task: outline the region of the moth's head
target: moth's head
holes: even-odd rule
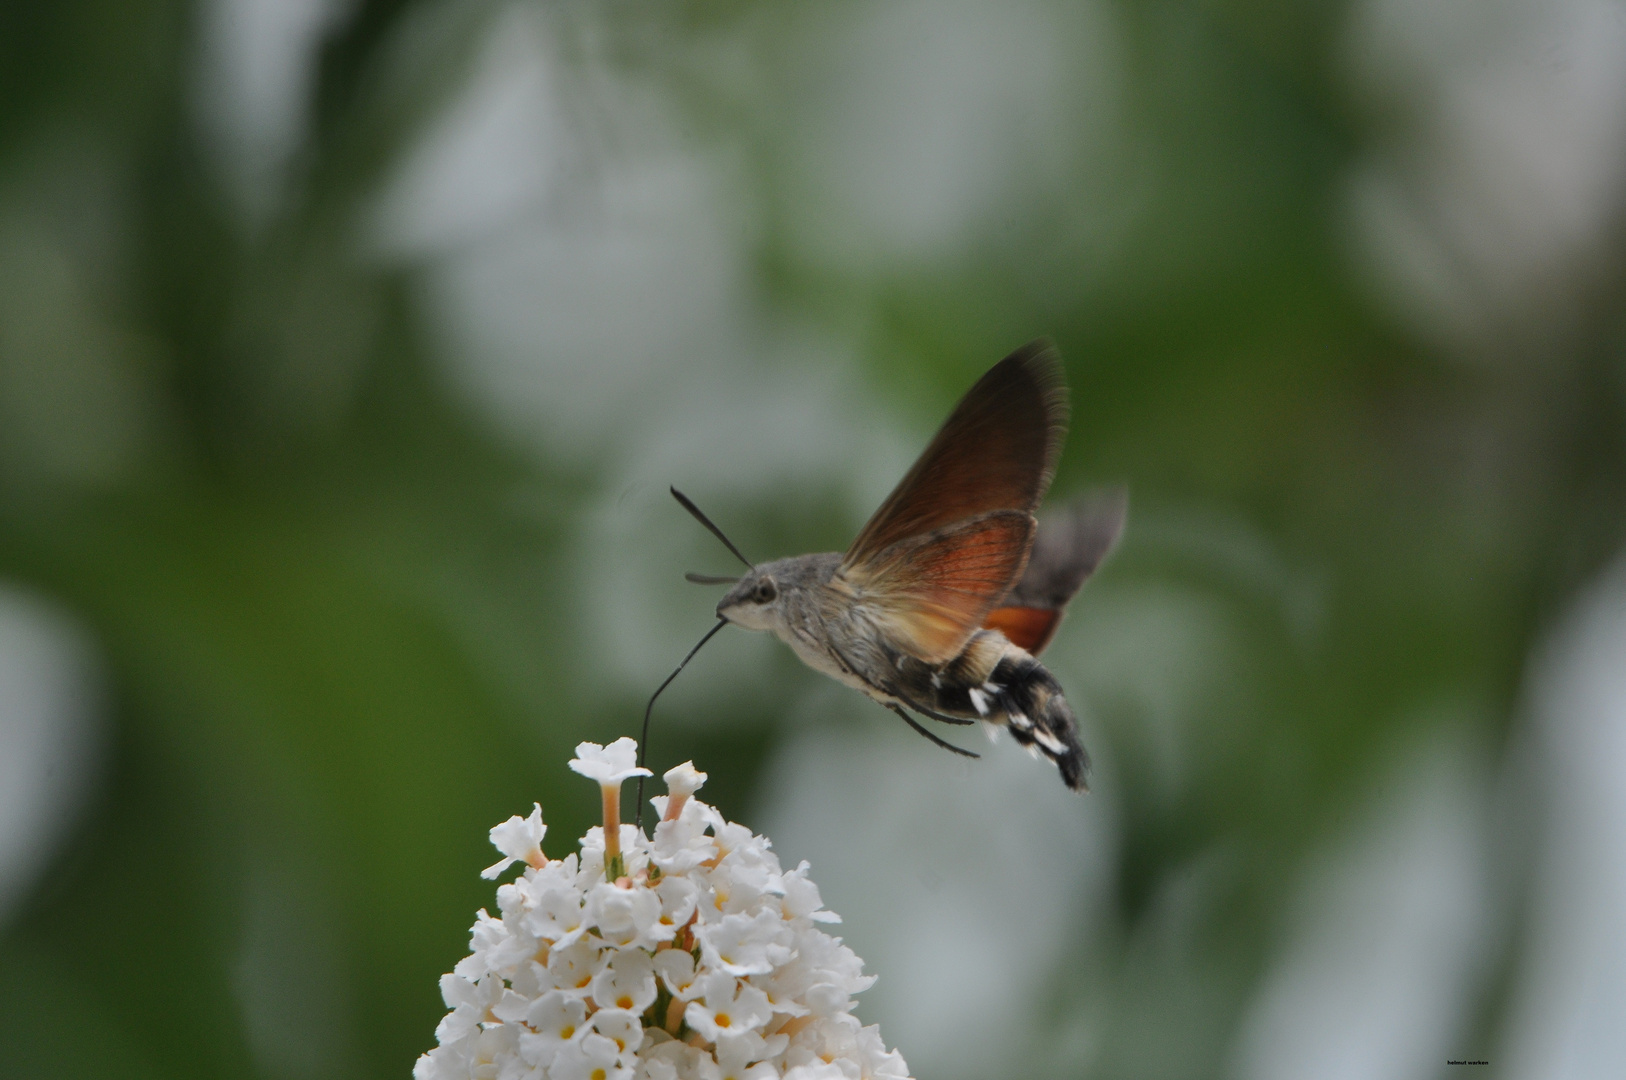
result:
[[[752,570],[736,583],[718,605],[717,614],[719,618],[750,629],[769,631],[773,629],[780,596],[780,588],[773,575],[763,568]]]

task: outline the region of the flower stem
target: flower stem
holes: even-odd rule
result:
[[[681,998],[673,997],[668,1003],[664,1019],[664,1028],[675,1037],[681,1037],[681,1030],[684,1020],[684,1011],[687,1005]]]
[[[619,801],[620,783],[601,785],[604,827],[603,825],[606,880],[612,883],[624,874],[624,863],[621,855],[619,841],[620,818]]]

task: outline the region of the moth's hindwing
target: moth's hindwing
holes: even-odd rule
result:
[[[994,609],[983,622],[985,628],[1001,631],[1008,640],[1031,654],[1038,655],[1049,642],[1060,622],[1063,612],[1059,610],[1028,607],[1008,606]]]
[[[1121,488],[1089,494],[1074,501],[1065,512],[1040,524],[1026,569],[1017,584],[985,621],[986,628],[1000,630],[1012,642],[1035,656],[1045,648],[1059,626],[1068,603],[1114,547],[1121,534],[1127,511],[1127,495]]]

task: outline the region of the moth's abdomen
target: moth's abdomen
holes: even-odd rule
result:
[[[982,631],[975,635],[959,657],[939,669],[905,670],[906,681],[916,683],[910,696],[918,710],[1006,726],[1017,743],[1054,761],[1069,789],[1085,791],[1089,759],[1079,739],[1076,719],[1056,679],[1031,654],[1011,643],[998,631]]]
[[[998,689],[991,704],[997,706],[1013,738],[1024,747],[1035,748],[1056,763],[1067,786],[1074,791],[1087,791],[1088,756],[1079,739],[1076,719],[1055,678],[1036,660],[1024,653],[1002,659],[986,684]]]

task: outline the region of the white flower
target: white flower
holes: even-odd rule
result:
[[[852,1015],[852,996],[873,983],[855,953],[817,927],[837,917],[825,910],[805,863],[785,874],[768,842],[692,797],[705,777],[687,763],[667,774],[671,795],[654,800],[664,816],[651,839],[633,825],[620,825],[615,791],[636,769],[636,745],[626,738],[606,747],[583,743],[571,768],[602,784],[608,831],[595,826],[582,841],[580,852],[550,863],[541,851],[541,808],[491,829],[491,841],[506,858],[485,872],[493,878],[518,861],[521,874],[497,889],[497,918],[482,909],[471,930],[470,952],[440,984],[448,1011],[436,1031],[439,1044],[413,1067],[417,1080],[908,1080],[905,1061]]]
[[[524,1018],[525,1027],[531,1029],[519,1035],[519,1051],[526,1064],[546,1066],[552,1063],[560,1050],[567,1045],[572,1044],[586,1033],[587,1004],[581,999],[555,990],[544,994],[533,1003]]]
[[[614,1040],[595,1033],[587,1035],[578,1042],[563,1046],[548,1070],[549,1080],[633,1080],[633,1069],[620,1065],[620,1050]]]
[[[552,950],[546,968],[552,986],[570,994],[585,997],[589,995],[592,981],[606,964],[597,945],[591,940],[578,940],[566,947]]]
[[[673,933],[667,928],[657,927],[662,908],[660,896],[652,889],[636,885],[625,888],[601,882],[590,892],[586,909],[589,917],[597,926],[600,936],[608,943],[624,948],[630,946],[652,949],[658,941],[671,939]]]
[[[704,962],[735,976],[760,975],[769,973],[775,966],[775,959],[788,960],[791,951],[787,946],[774,950],[775,941],[782,932],[789,938],[779,913],[765,908],[754,915],[735,914],[725,916],[717,923],[700,927],[696,932],[702,951]]]
[[[584,741],[575,748],[577,756],[568,763],[573,771],[597,782],[602,786],[613,784],[617,785],[632,777],[653,775],[650,771],[637,765],[637,743],[629,737],[623,737],[606,746]]]
[[[538,892],[534,890],[526,900],[520,922],[528,931],[556,948],[568,947],[588,931],[589,925],[584,919],[583,898],[574,887],[555,886]]]
[[[718,1080],[778,1080],[779,1072],[769,1059],[781,1052],[787,1040],[782,1034],[767,1041],[753,1032],[738,1036],[725,1036],[717,1042],[715,1053],[715,1072],[710,1074]]]
[[[680,927],[685,926],[696,913],[699,890],[695,883],[682,876],[667,874],[662,877],[655,890],[660,900],[661,911],[655,931],[658,941],[670,940]]]
[[[546,826],[542,821],[540,803],[534,803],[531,815],[522,819],[516,815],[491,829],[489,834],[492,844],[504,854],[505,858],[482,871],[481,877],[493,880],[515,861],[524,861],[535,867],[547,863],[540,846],[546,832]]]
[[[639,1049],[643,1040],[643,1030],[639,1012],[627,1009],[613,1008],[602,1008],[591,1018],[594,1031],[616,1043],[618,1055]]]
[[[791,1069],[783,1074],[782,1080],[848,1080],[848,1076],[837,1064],[818,1061],[811,1064],[801,1065]]]
[[[491,955],[494,951],[505,949],[513,936],[500,920],[493,919],[483,908],[477,914],[475,925],[471,926],[470,956],[464,958],[454,969],[454,973],[469,981],[476,979],[486,972],[493,970]]]
[[[888,1052],[880,1035],[878,1025],[863,1027],[857,1034],[857,1047],[861,1055],[863,1073],[867,1080],[908,1080],[908,1068],[901,1054],[894,1050]]]
[[[786,918],[806,917],[818,922],[840,923],[839,915],[822,909],[822,900],[817,886],[808,878],[809,864],[804,859],[796,869],[782,876],[780,886],[783,897],[783,907]]]
[[[625,949],[617,952],[591,984],[592,997],[600,1009],[619,1009],[641,1014],[653,1004],[657,996],[654,959],[642,949]]]
[[[686,798],[696,793],[704,784],[708,777],[706,773],[698,771],[690,760],[664,773],[663,779],[671,796],[675,798]]]
[[[793,961],[766,976],[751,977],[751,984],[764,992],[773,1011],[793,1018],[808,1014],[811,1010],[801,1000],[810,984],[806,965]]]
[[[622,824],[614,834],[617,838],[616,848],[628,860],[624,868],[629,875],[634,874],[647,864],[648,856],[643,835],[634,824]],[[583,871],[591,871],[603,881],[605,866],[605,832],[600,826],[593,826],[581,840],[581,867]]]
[[[664,875],[685,875],[704,863],[714,861],[720,855],[715,840],[704,832],[709,824],[706,805],[695,801],[688,801],[677,818],[665,818],[656,825],[654,841],[650,847],[649,857],[661,870]],[[658,798],[654,800],[658,808],[670,808],[671,801]]]
[[[654,958],[654,967],[666,989],[673,997],[686,1001],[700,992],[696,984],[697,973],[694,957],[687,951],[680,948],[660,951]]]
[[[440,984],[443,1000],[451,1010],[436,1028],[436,1039],[443,1044],[459,1041],[469,1036],[485,1018],[487,1010],[499,1000],[502,980],[489,976],[478,984],[455,974],[448,974],[441,977]]]
[[[762,991],[723,972],[715,972],[700,979],[701,998],[688,1004],[685,1011],[685,1020],[691,1028],[699,1032],[709,1041],[715,1042],[720,1036],[735,1035],[761,1028],[773,1016],[767,997]]]
[[[659,1042],[643,1054],[643,1067],[650,1080],[697,1080],[708,1075],[706,1069],[712,1070],[711,1075],[716,1076],[717,1065],[711,1054],[677,1041]]]

